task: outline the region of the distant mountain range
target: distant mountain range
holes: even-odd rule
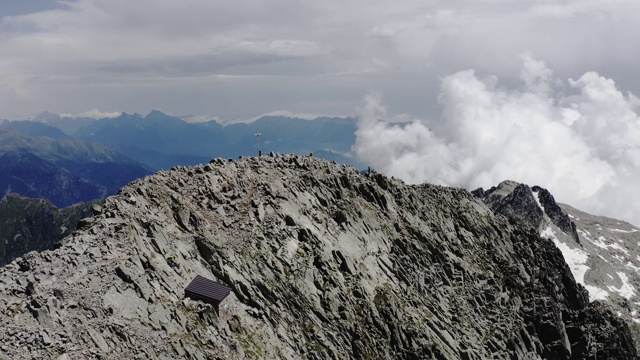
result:
[[[136,160],[154,169],[167,168],[176,165],[192,165],[205,162],[215,157],[236,158],[240,156],[255,156],[258,152],[257,145],[260,140],[260,148],[264,154],[269,152],[307,154],[324,149],[335,155],[348,153],[355,139],[356,122],[351,118],[318,118],[312,121],[285,117],[263,117],[249,124],[241,123],[224,126],[214,121],[199,123],[189,123],[179,118],[167,115],[158,111],[153,111],[146,116],[125,114],[115,118],[100,119],[80,129],[72,135],[77,138],[101,143],[128,154]],[[261,134],[259,139],[255,138],[257,133]],[[350,160],[343,156],[342,161]]]
[[[42,124],[23,122],[10,122],[2,125],[0,132],[0,189],[2,195],[13,192],[32,198],[44,198],[50,200],[55,206],[64,207],[77,203],[105,197],[114,194],[128,182],[151,173],[149,168],[105,146],[98,143],[64,137],[59,130]],[[13,129],[19,129],[37,136],[30,136]]]
[[[123,113],[119,116],[96,119],[87,117],[66,117],[44,111],[33,120],[3,121],[0,125],[0,193],[16,192],[29,197],[46,198],[61,207],[110,195],[130,181],[162,169],[168,169],[178,165],[193,165],[206,163],[213,158],[234,158],[258,155],[258,146],[263,154],[278,153],[310,154],[340,163],[348,163],[360,169],[367,167],[349,155],[355,141],[356,119],[324,117],[309,120],[279,116],[264,116],[250,123],[238,123],[223,125],[213,120],[206,122],[192,122],[157,111],[152,111],[146,115]]]
[[[120,152],[154,170],[165,169],[178,165],[193,165],[206,162],[215,157],[234,158],[241,156],[254,156],[258,154],[256,133],[260,133],[259,145],[264,155],[270,152],[306,155],[313,153],[318,156],[341,163],[349,163],[360,169],[367,167],[349,155],[351,148],[355,141],[356,118],[320,117],[310,120],[280,116],[264,116],[250,123],[238,123],[223,125],[213,120],[206,122],[189,122],[179,117],[168,115],[160,111],[155,110],[146,115],[123,113],[117,117],[96,119],[63,117],[47,112],[41,114],[31,121],[12,121],[0,126],[11,128],[33,136],[45,136],[58,139],[71,138],[79,139],[100,143]]]

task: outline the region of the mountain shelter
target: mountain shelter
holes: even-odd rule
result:
[[[206,302],[214,305],[219,314],[220,306],[231,292],[231,288],[198,275],[196,276],[185,289],[185,297]]]

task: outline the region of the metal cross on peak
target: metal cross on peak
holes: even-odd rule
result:
[[[260,135],[262,135],[263,134],[258,131],[255,135],[256,137],[256,146],[258,151],[258,155],[260,158],[261,154],[259,139]]]

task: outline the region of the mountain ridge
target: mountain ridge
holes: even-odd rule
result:
[[[0,266],[3,266],[17,258],[32,251],[42,251],[52,249],[59,245],[62,239],[74,231],[79,220],[92,214],[92,207],[99,202],[89,203],[81,203],[62,209],[57,208],[49,201],[45,199],[31,199],[15,193],[9,193],[0,199]]]
[[[69,358],[105,357],[200,358],[437,358],[441,359],[512,358],[530,359],[553,358],[638,358],[628,326],[601,303],[588,301],[588,292],[577,282],[553,241],[495,214],[477,198],[463,190],[425,184],[413,186],[375,173],[362,175],[356,169],[315,158],[286,155],[230,161],[216,158],[206,165],[177,167],[131,183],[106,201],[93,217],[83,220],[80,229],[64,239],[60,249],[29,254],[0,269],[0,289],[4,293],[0,332],[3,353],[14,358],[65,356]],[[185,287],[196,274],[213,279],[233,288],[228,310],[222,311],[183,297]],[[170,256],[181,265],[176,270],[166,262]]]
[[[557,203],[549,192],[539,186],[530,186],[512,181],[504,181],[485,192],[482,188],[472,191],[474,195],[482,199],[495,213],[522,224],[544,237],[551,239],[561,251],[576,280],[588,290],[590,301],[601,301],[612,307],[618,316],[626,321],[633,333],[636,348],[640,350],[640,294],[637,290],[640,286],[640,246],[640,229],[626,222],[602,216],[596,216],[583,212],[565,204]]]
[[[129,155],[137,161],[156,170],[170,168],[177,165],[194,165],[205,162],[212,157],[228,157],[249,156],[258,154],[256,134],[261,132],[260,145],[262,152],[291,153],[305,155],[315,152],[329,158],[348,162],[362,169],[367,168],[351,156],[351,148],[355,141],[355,118],[320,116],[310,120],[278,115],[263,115],[251,122],[231,123],[220,123],[214,119],[207,121],[189,122],[182,117],[169,115],[157,110],[152,110],[147,115],[122,113],[118,116],[93,119],[82,119],[62,118],[53,114],[44,114],[33,121],[14,121],[5,126],[35,131],[35,124],[41,124],[40,132],[46,132],[45,127],[54,126],[74,138],[97,142]]]
[[[32,198],[45,198],[51,200],[56,206],[63,207],[104,197],[113,194],[129,181],[150,174],[151,171],[133,160],[100,144],[69,138],[52,138],[44,136],[29,136],[13,129],[0,129],[0,171],[3,175],[0,179],[0,190],[3,195],[10,192],[16,192]]]

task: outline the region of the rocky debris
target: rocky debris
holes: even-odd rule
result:
[[[30,254],[0,269],[0,355],[12,359],[43,358],[76,359],[95,358],[224,359],[410,358],[465,359],[503,358],[632,359],[637,358],[627,325],[598,303],[589,303],[587,291],[576,282],[554,242],[496,215],[467,191],[430,185],[411,186],[379,174],[360,175],[354,167],[337,165],[317,158],[275,155],[236,161],[216,159],[203,166],[177,167],[131,183],[111,198],[57,249]],[[226,311],[184,297],[184,288],[197,274],[232,287]],[[181,265],[172,269],[166,259],[171,256]]]
[[[98,208],[101,201],[96,201],[89,203],[81,203],[62,209],[55,207],[50,201],[43,199],[32,199],[13,193],[9,193],[0,200],[0,267],[16,258],[31,251],[42,251],[48,249],[52,249],[59,244],[61,240],[75,230],[79,220],[91,214],[91,207]]]

